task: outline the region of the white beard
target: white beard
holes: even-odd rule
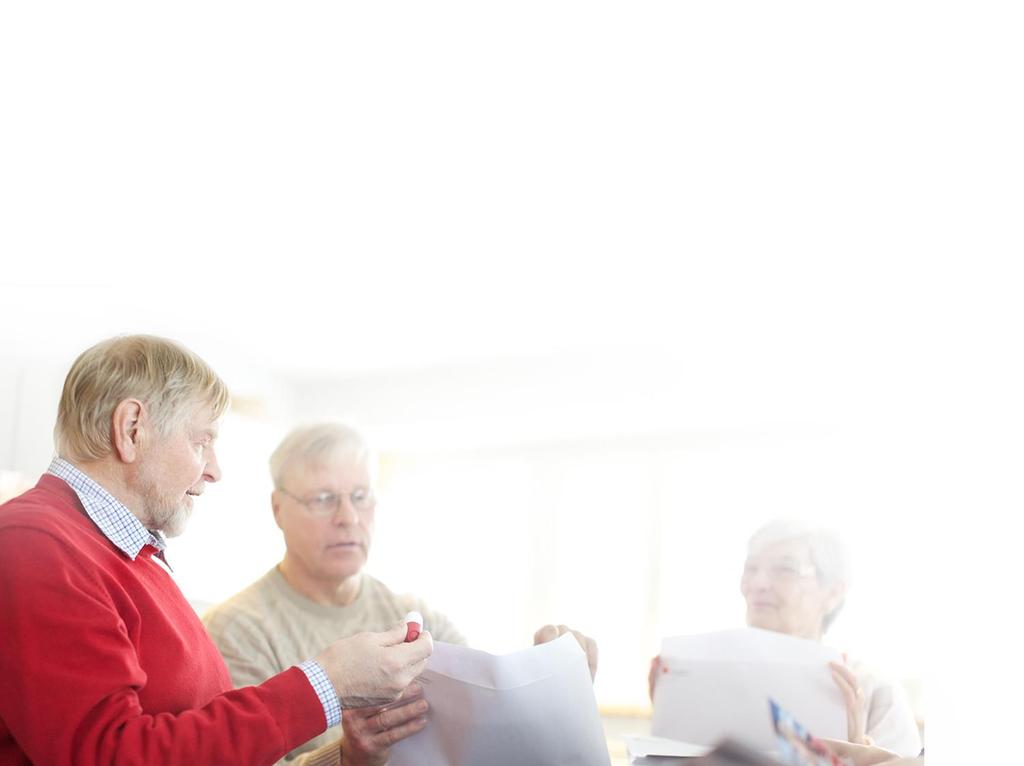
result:
[[[181,504],[169,512],[156,528],[163,532],[165,537],[170,538],[180,536],[186,529],[192,514],[192,507],[184,504]]]
[[[160,498],[156,483],[147,476],[141,476],[140,480],[143,505],[142,511],[144,515],[143,522],[146,527],[152,531],[161,531],[165,537],[170,538],[177,537],[185,531],[192,514],[192,506],[185,501],[169,504]]]

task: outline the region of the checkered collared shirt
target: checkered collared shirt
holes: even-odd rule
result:
[[[165,550],[166,542],[161,532],[148,530],[135,515],[94,480],[67,461],[55,456],[48,469],[49,473],[65,481],[77,494],[88,516],[114,545],[134,561],[145,545],[151,545],[161,553]]]

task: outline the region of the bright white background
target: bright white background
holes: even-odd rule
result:
[[[226,376],[239,404],[224,431],[225,482],[205,499],[174,555],[183,587],[196,599],[217,599],[263,571],[280,552],[266,505],[265,456],[291,422],[331,415],[357,419],[384,455],[384,501],[372,570],[444,608],[485,649],[521,645],[539,620],[571,620],[600,638],[605,653],[597,692],[603,701],[629,705],[641,699],[644,665],[662,633],[733,626],[743,617],[736,583],[745,535],[766,516],[808,513],[844,528],[857,553],[857,582],[833,640],[929,685],[929,747],[941,758],[950,737],[973,749],[998,720],[1015,718],[1014,669],[1022,418],[1020,278],[1021,141],[1019,20],[995,5],[860,3],[839,9],[819,4],[542,3],[381,5],[185,3],[157,7],[138,3],[6,4],[0,14],[1,469],[31,478],[45,466],[59,382],[77,351],[114,332],[159,332],[189,343]]]

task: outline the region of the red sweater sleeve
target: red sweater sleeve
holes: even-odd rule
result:
[[[0,529],[0,764],[28,761],[40,764],[231,764],[271,764],[302,743],[322,732],[326,724],[321,704],[303,672],[293,667],[258,686],[226,691],[220,682],[201,704],[176,710],[174,704],[144,706],[141,695],[165,661],[153,664],[146,633],[155,623],[132,611],[146,608],[120,596],[82,551],[68,549],[67,543],[39,529]],[[166,669],[187,689],[208,688],[195,678],[209,673],[210,659],[201,646],[194,653],[187,648],[172,649],[180,658]],[[146,698],[153,700],[151,685]]]

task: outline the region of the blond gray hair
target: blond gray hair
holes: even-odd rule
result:
[[[375,456],[362,434],[351,425],[335,422],[324,422],[297,427],[287,434],[272,454],[269,461],[272,480],[276,489],[282,489],[288,471],[295,465],[309,465],[332,459],[343,459],[359,465],[366,465],[373,477],[376,466]]]
[[[758,529],[748,540],[748,555],[767,545],[779,542],[795,540],[807,543],[812,564],[814,565],[819,582],[828,586],[836,585],[849,586],[851,578],[851,568],[848,550],[839,534],[833,529],[796,519],[777,519],[769,522]],[[823,627],[826,631],[838,615],[845,603],[845,597],[836,607],[824,616]]]
[[[192,414],[197,406],[208,405],[217,419],[229,407],[230,395],[227,386],[199,356],[172,340],[148,335],[125,335],[102,341],[83,352],[73,363],[65,380],[54,430],[55,445],[58,456],[77,461],[101,460],[112,452],[111,426],[113,413],[120,402],[133,398],[143,403],[158,432],[165,436]]]

